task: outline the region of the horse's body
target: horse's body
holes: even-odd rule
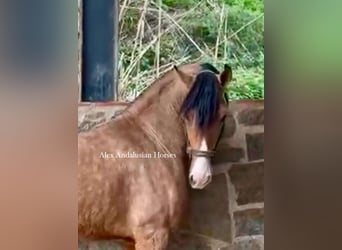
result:
[[[187,174],[189,166],[189,159],[186,152],[187,140],[183,122],[179,114],[180,107],[189,90],[175,79],[175,75],[170,72],[158,80],[119,116],[91,131],[79,134],[78,147],[78,229],[80,238],[97,239],[129,238],[135,240],[135,250],[161,250],[166,248],[169,232],[178,226],[186,209],[188,201],[188,193]],[[200,69],[200,64],[191,64],[179,68],[193,75],[197,74]],[[118,158],[118,154],[145,154],[137,158]],[[154,157],[155,153],[165,154],[163,158]],[[151,158],[143,158],[149,154],[154,156]]]

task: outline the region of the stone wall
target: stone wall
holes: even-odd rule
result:
[[[169,250],[259,250],[264,249],[264,129],[264,101],[239,101],[230,103],[231,112],[226,122],[225,131],[218,147],[217,155],[213,161],[214,165],[214,175],[212,183],[203,190],[191,190],[191,214],[188,225],[180,230],[177,234],[173,235]],[[98,124],[106,121],[125,108],[126,103],[117,103],[112,105],[92,106],[84,105],[79,107],[79,131],[87,130]],[[94,243],[85,244],[79,249],[101,249],[106,250],[121,249],[114,243]]]

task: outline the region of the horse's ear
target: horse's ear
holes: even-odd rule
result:
[[[232,79],[232,71],[231,67],[227,64],[224,65],[224,70],[220,75],[220,79],[222,87],[223,86],[227,83],[229,83]]]
[[[193,77],[192,76],[187,74],[183,71],[179,69],[175,64],[173,67],[173,68],[176,74],[182,81],[183,82],[188,86],[192,83],[193,79]]]

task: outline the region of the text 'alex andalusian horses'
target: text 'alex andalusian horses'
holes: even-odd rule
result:
[[[120,115],[108,122],[88,132],[79,134],[78,145],[78,230],[80,239],[103,239],[126,238],[134,241],[136,250],[162,250],[167,248],[169,233],[179,225],[188,202],[188,180],[192,188],[203,189],[211,180],[212,171],[210,159],[214,154],[228,108],[223,95],[223,85],[231,80],[232,74],[230,67],[226,66],[221,75],[211,64],[189,64],[174,68],[157,80]]]

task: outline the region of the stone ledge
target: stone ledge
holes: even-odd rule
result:
[[[239,124],[242,124],[247,126],[258,125],[263,125],[264,123],[264,110],[265,109],[261,108],[249,107],[243,110],[238,113],[237,117]]]
[[[127,105],[119,104],[113,104],[111,105],[97,106],[91,105],[79,106],[78,111],[78,128],[79,132],[87,131],[102,123],[104,123],[108,121],[121,112],[127,107]]]
[[[252,108],[253,109],[263,109],[264,107],[264,100],[237,100],[239,101],[234,101],[230,102],[229,106],[231,111],[236,114],[244,110]]]
[[[131,103],[129,102],[112,101],[108,101],[110,102],[79,102],[78,105],[79,107],[90,106],[98,106],[96,107],[101,106],[99,107],[108,106],[119,106],[117,105],[127,106]]]

